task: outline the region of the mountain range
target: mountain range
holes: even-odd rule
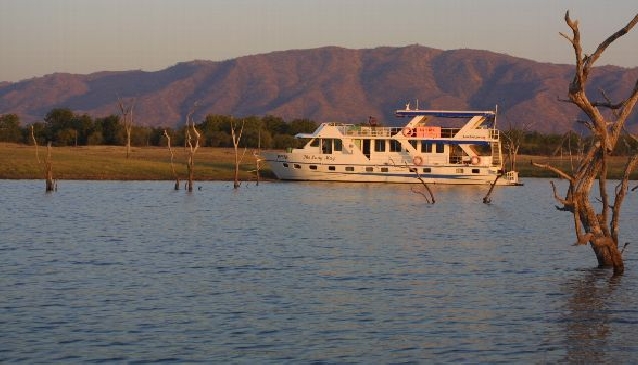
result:
[[[558,133],[580,128],[576,120],[583,117],[575,106],[565,101],[574,66],[538,62],[487,51],[463,49],[447,51],[415,45],[404,47],[383,47],[357,50],[332,47],[304,50],[290,50],[241,57],[223,61],[195,61],[180,63],[160,71],[148,72],[139,70],[82,74],[57,73],[15,82],[0,82],[0,114],[17,113],[23,125],[42,120],[53,108],[68,108],[77,113],[100,117],[119,113],[118,97],[128,103],[135,101],[134,111],[135,125],[175,127],[183,124],[186,116],[197,102],[197,108],[192,120],[200,121],[208,114],[231,115],[235,117],[275,115],[287,120],[305,118],[320,122],[339,122],[354,123],[367,122],[370,116],[387,125],[404,124],[393,116],[395,109],[405,109],[406,104],[423,109],[472,110],[492,110],[498,106],[498,122],[502,129],[512,126],[547,133]],[[627,96],[638,77],[638,68],[603,66],[591,71],[589,86],[594,96],[602,98],[601,89],[615,102]],[[638,128],[638,113],[634,112],[628,123],[630,131]]]

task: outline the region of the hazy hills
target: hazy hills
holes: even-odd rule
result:
[[[572,128],[580,113],[572,104],[557,101],[565,97],[574,66],[542,63],[495,53],[473,50],[444,51],[420,46],[355,50],[332,47],[307,50],[294,50],[242,57],[221,62],[205,61],[184,62],[157,72],[134,71],[93,73],[88,75],[54,74],[13,83],[0,82],[0,114],[17,113],[24,124],[41,120],[47,112],[56,107],[67,107],[78,113],[87,113],[95,117],[118,113],[117,95],[123,98],[136,97],[135,124],[158,126],[179,126],[196,100],[200,105],[193,119],[200,122],[206,114],[223,114],[237,117],[270,114],[286,119],[307,118],[317,121],[365,122],[370,115],[389,125],[397,124],[392,111],[403,108],[406,102],[418,100],[420,108],[445,109],[493,109],[496,104],[499,108],[499,123],[503,129],[510,123],[518,126],[527,125],[532,129],[545,132],[561,132]],[[614,101],[628,94],[638,76],[638,68],[628,69],[611,66],[596,68],[590,77],[590,86],[593,90],[604,89]],[[631,129],[635,129],[638,119],[635,111],[630,123]]]

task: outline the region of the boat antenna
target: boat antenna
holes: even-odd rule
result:
[[[495,109],[494,124],[493,122],[494,126],[494,129],[496,129],[496,120],[498,113],[498,104],[495,105]]]

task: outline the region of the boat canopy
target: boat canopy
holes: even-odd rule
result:
[[[471,118],[476,116],[489,117],[494,117],[496,113],[493,111],[451,111],[429,110],[411,110],[407,109],[405,110],[397,110],[394,114],[398,117],[407,117],[426,116],[430,116],[448,118]]]

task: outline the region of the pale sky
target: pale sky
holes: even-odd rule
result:
[[[415,43],[428,47],[446,50],[467,48],[492,51],[543,62],[573,64],[573,49],[558,32],[571,33],[563,19],[566,10],[580,22],[585,52],[592,53],[600,42],[629,22],[638,11],[638,0],[595,1],[591,0],[0,0],[0,81],[15,81],[57,72],[84,74],[100,71],[144,70],[154,71],[166,68],[178,63],[197,59],[219,61],[241,56],[293,49],[309,49],[328,46],[362,49],[383,46],[401,47]],[[638,67],[638,27],[615,43],[598,62],[626,67]]]

